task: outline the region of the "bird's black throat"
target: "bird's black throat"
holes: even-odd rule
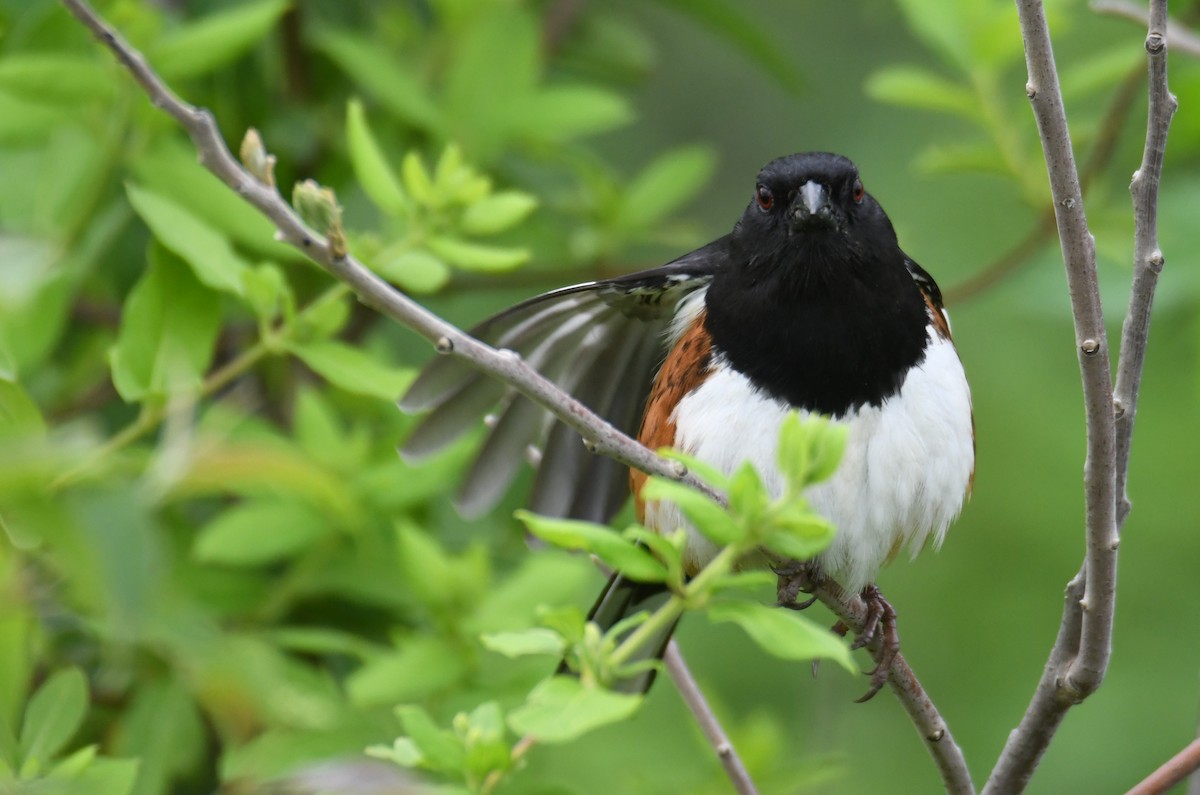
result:
[[[905,265],[905,256],[895,244],[876,246],[845,246],[839,241],[781,245],[769,252],[732,252],[728,267],[719,268],[707,293],[705,323],[717,352],[763,391],[796,407],[837,417],[865,405],[878,406],[899,391],[909,370],[924,359],[928,336],[926,303]]]

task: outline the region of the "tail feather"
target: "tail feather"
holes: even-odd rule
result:
[[[671,596],[670,590],[663,584],[634,581],[618,573],[613,573],[590,612],[588,618],[598,624],[602,631],[607,631],[623,619],[642,611],[653,612],[663,605]],[[651,669],[613,683],[613,689],[619,692],[639,694],[647,693],[654,681],[658,669]],[[649,643],[633,662],[645,660],[661,660],[678,621],[675,620]],[[565,663],[559,667],[559,672],[565,672]]]

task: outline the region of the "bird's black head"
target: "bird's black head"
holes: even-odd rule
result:
[[[849,159],[830,153],[802,153],[773,160],[759,172],[752,200],[728,239],[728,263],[717,270],[706,296],[706,324],[716,351],[760,389],[795,406],[835,415],[864,404],[877,405],[898,390],[909,368],[922,359],[927,338],[927,308],[888,217],[864,187],[857,169]]]
[[[794,154],[771,161],[759,172],[752,198],[733,232],[732,243],[747,263],[782,258],[788,261],[800,255],[807,261],[867,257],[876,249],[896,246],[895,231],[881,207],[865,189],[856,167],[849,159],[831,152]]]

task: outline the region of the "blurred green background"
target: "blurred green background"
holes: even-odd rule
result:
[[[449,504],[472,444],[412,469],[393,453],[413,425],[392,403],[430,346],[353,302],[324,275],[269,240],[270,230],[200,172],[174,124],[156,112],[57,2],[0,0],[0,595],[0,789],[21,792],[247,792],[345,756],[402,734],[393,706],[420,703],[441,723],[489,699],[514,707],[553,661],[510,661],[480,647],[479,632],[531,625],[537,605],[587,604],[602,581],[587,562],[556,551],[528,551],[512,516],[529,478],[486,520],[464,522]],[[849,155],[894,221],[904,249],[941,283],[973,391],[979,447],[974,497],[941,551],[891,565],[878,581],[899,612],[905,653],[960,742],[979,785],[1027,705],[1058,626],[1063,587],[1081,562],[1084,431],[1073,335],[1057,241],[1046,235],[982,289],[974,279],[1037,231],[1049,194],[1025,87],[1016,10],[1007,3],[910,0],[823,4],[727,0],[256,2],[111,0],[97,4],[188,100],[211,107],[232,147],[254,125],[277,156],[280,186],[311,176],[338,191],[353,252],[448,319],[467,325],[514,300],[563,283],[655,265],[727,231],[746,204],[757,168],[779,154],[821,148]],[[1134,509],[1123,537],[1114,655],[1103,689],[1069,714],[1029,788],[1040,793],[1124,791],[1194,737],[1200,710],[1200,637],[1191,607],[1200,559],[1195,480],[1199,258],[1192,243],[1200,191],[1200,69],[1187,55],[1170,55],[1170,85],[1181,101],[1166,154],[1160,237],[1167,261],[1155,310],[1129,479]],[[938,774],[898,704],[887,694],[856,706],[864,681],[767,657],[736,629],[690,617],[678,633],[686,655],[764,792],[937,792]],[[1145,114],[1142,24],[1097,15],[1075,0],[1048,8],[1079,161],[1104,147],[1086,196],[1114,347],[1127,298],[1132,240],[1127,180],[1140,161]],[[537,793],[720,793],[731,789],[677,695],[661,682],[635,717],[563,746],[537,747],[501,791]],[[363,180],[365,134],[400,175],[403,207]],[[1175,3],[1176,16],[1195,19],[1196,4]]]

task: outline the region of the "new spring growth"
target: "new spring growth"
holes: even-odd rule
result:
[[[276,157],[267,152],[261,136],[255,128],[249,128],[245,134],[239,152],[241,161],[248,171],[263,184],[271,188],[276,188],[274,172]]]
[[[309,179],[296,184],[293,193],[293,206],[307,225],[327,239],[331,256],[335,259],[342,259],[347,253],[345,233],[342,223],[342,210],[332,189],[322,186],[313,180]]]

